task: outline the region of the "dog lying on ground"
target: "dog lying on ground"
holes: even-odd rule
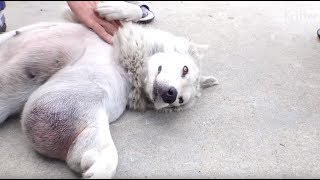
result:
[[[110,133],[109,124],[119,118],[126,108],[142,111],[149,109],[175,111],[188,106],[200,95],[200,89],[218,84],[215,78],[202,76],[200,72],[200,62],[204,55],[206,48],[182,38],[163,31],[143,27],[129,23],[125,24],[115,35],[112,46],[104,42],[94,33],[81,24],[73,23],[39,23],[0,35],[0,123],[4,121],[12,114],[22,111],[21,122],[23,131],[36,151],[45,156],[60,159],[66,162],[71,169],[86,178],[112,178],[115,174],[118,162],[118,154]]]

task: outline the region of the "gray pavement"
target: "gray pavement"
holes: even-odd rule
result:
[[[203,91],[203,95],[191,110],[173,114],[127,112],[117,121],[111,125],[111,130],[119,155],[119,164],[116,178],[183,178],[187,177],[196,178],[320,178],[320,43],[315,33],[320,26],[320,2],[190,2],[176,1],[174,2],[151,2],[157,19],[150,25],[191,39],[197,42],[210,45],[210,50],[202,66],[204,74],[212,74],[220,81],[220,85]],[[41,178],[79,178],[62,162],[42,157],[32,150],[21,131],[18,116],[8,120],[0,126],[0,178],[10,177]],[[61,15],[63,2],[20,2],[7,2],[6,16],[9,30],[40,21],[63,21]]]

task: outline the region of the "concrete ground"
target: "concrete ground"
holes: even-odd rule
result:
[[[210,50],[203,64],[203,74],[213,74],[221,83],[217,86],[203,91],[203,96],[191,110],[172,114],[127,112],[116,122],[111,125],[112,134],[119,153],[119,164],[116,178],[187,178],[320,178],[320,43],[315,33],[320,26],[320,2],[188,2],[176,1],[174,2],[152,2],[156,18],[152,26],[167,30],[177,35],[188,37],[197,42],[210,45]],[[0,126],[0,177],[23,178],[79,178],[62,162],[44,158],[34,152],[26,141],[20,129],[19,118],[10,119]],[[61,21],[60,7],[65,2],[30,2],[7,2],[6,16],[9,30],[40,21]]]

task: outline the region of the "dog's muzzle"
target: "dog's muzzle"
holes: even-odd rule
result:
[[[155,84],[154,87],[154,91],[153,89],[154,95],[155,99],[156,98],[159,96],[161,97],[164,102],[170,104],[176,101],[177,95],[178,94],[176,88],[175,88],[171,86],[167,86]]]

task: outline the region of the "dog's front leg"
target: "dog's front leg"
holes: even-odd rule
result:
[[[97,4],[96,12],[102,17],[103,17],[108,20],[112,20],[129,21],[138,21],[142,16],[142,11],[138,5],[129,3],[124,1],[104,1],[106,2],[101,2]]]
[[[105,112],[101,111],[97,113],[97,114],[93,123],[84,130],[79,135],[76,139],[74,144],[69,150],[67,157],[67,163],[71,169],[82,174],[83,178],[104,179],[113,178],[115,174],[118,163],[118,157],[117,150],[115,146],[110,133],[109,126],[108,118]]]

